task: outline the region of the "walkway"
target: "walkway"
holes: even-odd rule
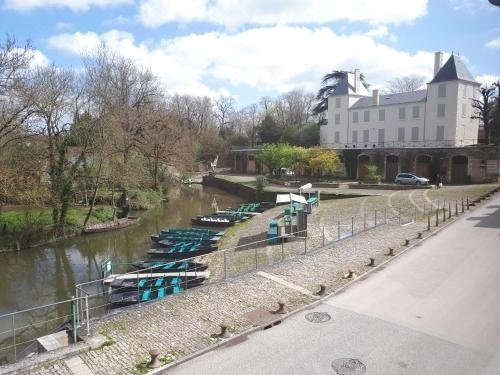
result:
[[[500,199],[498,195],[485,205],[460,218],[451,226],[392,262],[381,272],[376,272],[312,309],[301,312],[272,329],[257,332],[247,337],[237,345],[227,345],[168,371],[172,375],[200,373],[207,374],[322,374],[335,373],[334,368],[350,368],[352,372],[338,372],[348,374],[362,374],[365,367],[367,374],[497,374],[500,367],[500,274],[500,254],[498,245],[500,232]],[[331,319],[322,323],[311,323],[307,317],[317,320],[328,319],[327,315],[307,315],[313,312],[328,313]],[[354,359],[343,363],[342,359]]]

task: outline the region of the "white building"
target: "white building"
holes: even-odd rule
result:
[[[480,84],[476,82],[460,58],[453,54],[443,66],[442,63],[443,53],[435,52],[434,77],[427,85],[427,89],[410,92],[384,95],[375,90],[370,94],[360,80],[360,72],[356,69],[354,73],[348,73],[346,78],[340,82],[328,100],[328,124],[321,127],[321,147],[337,149],[396,148],[421,147],[458,147],[477,144],[479,120],[471,119],[473,98],[477,98]]]

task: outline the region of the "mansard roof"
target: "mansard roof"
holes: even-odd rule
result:
[[[459,57],[452,54],[448,61],[444,64],[430,83],[447,82],[445,81],[461,80],[470,82],[478,84],[473,77],[463,62]]]
[[[427,95],[427,89],[410,92],[391,94],[381,94],[379,98],[379,102],[378,106],[382,106],[399,104],[410,103],[425,102]],[[373,98],[370,96],[361,98],[349,108],[354,109],[365,108],[375,106],[373,103]]]

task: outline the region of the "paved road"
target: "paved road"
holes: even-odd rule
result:
[[[170,370],[167,374],[336,374],[331,362],[340,358],[357,358],[366,368],[366,374],[454,374],[500,374],[500,196],[463,217],[446,229],[392,262],[384,269],[374,273],[312,309],[299,313],[271,329],[257,332],[244,338],[237,344],[220,348]],[[327,312],[332,318],[324,323],[312,323],[304,318],[310,312]],[[343,372],[358,375],[364,372]]]

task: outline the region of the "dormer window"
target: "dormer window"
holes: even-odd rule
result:
[[[443,83],[438,85],[438,97],[442,98],[446,97],[446,84]]]

